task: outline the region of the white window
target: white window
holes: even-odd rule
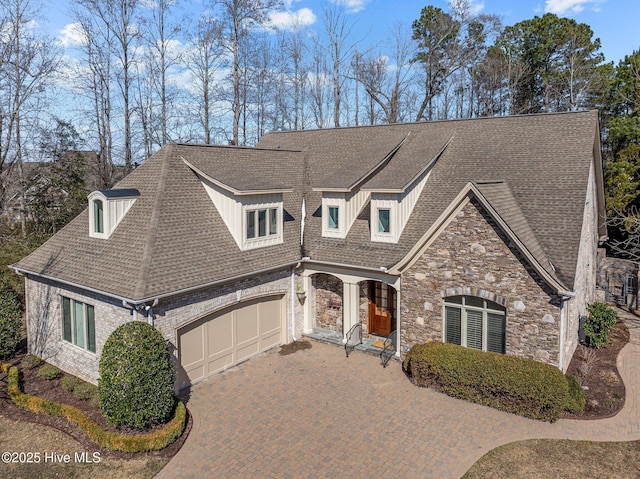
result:
[[[96,352],[94,307],[90,305],[65,297],[62,297],[62,339],[81,348],[94,353]]]
[[[391,210],[387,208],[378,209],[378,233],[385,234],[391,234],[391,222],[390,224],[391,216]]]
[[[247,210],[246,214],[246,240],[263,238],[271,236],[277,236],[279,233],[278,212],[278,208],[270,208],[266,209]]]
[[[339,230],[339,206],[328,206],[327,224],[327,228],[333,230]]]
[[[102,200],[96,198],[93,202],[93,231],[100,234],[104,232],[104,206]]]
[[[470,296],[451,296],[444,298],[444,341],[450,343],[491,352],[506,353],[506,320],[505,309],[496,303],[481,298]]]

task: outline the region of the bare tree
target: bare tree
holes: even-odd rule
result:
[[[232,103],[233,123],[232,144],[239,144],[239,133],[240,117],[242,113],[241,99],[242,95],[241,74],[241,65],[243,61],[241,57],[241,43],[249,33],[252,26],[262,24],[266,21],[268,12],[282,5],[281,0],[214,0],[214,4],[219,7],[223,26],[223,36],[225,40],[225,47],[232,57],[232,72],[233,94]]]
[[[187,65],[194,77],[194,84],[196,92],[198,109],[204,130],[204,142],[209,145],[212,141],[212,129],[213,103],[212,92],[214,88],[216,74],[220,71],[223,65],[223,55],[222,36],[223,24],[214,17],[202,15],[197,23],[194,34],[190,35],[189,44],[189,53],[186,59]]]
[[[103,40],[108,40],[107,44],[116,62],[111,62],[111,71],[114,75],[119,88],[122,101],[124,157],[125,172],[131,171],[133,154],[131,122],[132,112],[132,72],[135,59],[133,54],[139,38],[139,32],[135,22],[139,5],[139,0],[75,0],[78,6],[84,8],[99,32],[103,34]]]
[[[9,35],[2,35],[2,49],[3,56],[0,65],[2,69],[2,85],[0,105],[0,176],[9,165],[16,165],[21,193],[21,226],[23,235],[26,234],[26,217],[25,188],[26,180],[23,170],[23,164],[27,139],[36,134],[36,130],[23,132],[23,125],[36,126],[36,120],[29,120],[29,113],[36,117],[41,113],[44,106],[41,99],[52,79],[53,75],[60,67],[60,60],[57,51],[50,40],[32,28],[31,23],[37,14],[37,6],[29,0],[7,0],[0,8],[0,13],[5,31]],[[4,180],[0,184],[0,201],[4,200]]]
[[[413,54],[410,38],[403,29],[402,25],[396,25],[393,34],[393,49],[391,58],[381,54],[376,57],[362,58],[358,62],[360,71],[358,78],[365,88],[368,95],[383,110],[386,123],[395,123],[401,120],[402,114],[403,97],[415,80],[415,73],[409,61]],[[373,121],[371,114],[369,119]]]
[[[354,24],[348,22],[343,8],[339,5],[335,5],[331,7],[325,4],[323,8],[323,23],[327,39],[327,45],[322,46],[328,53],[331,60],[332,74],[333,104],[333,118],[335,127],[340,127],[340,122],[343,84],[346,78],[345,66],[348,62],[357,46],[358,42],[346,44],[353,31]]]
[[[172,47],[181,30],[179,19],[175,17],[173,12],[178,0],[156,0],[143,3],[148,9],[148,14],[141,19],[143,41],[149,50],[146,56],[148,63],[147,68],[152,88],[153,97],[158,97],[160,111],[158,116],[154,113],[155,108],[151,108],[154,117],[159,116],[159,124],[160,136],[157,141],[161,147],[169,141],[168,125],[169,121],[169,111],[171,99],[168,90],[167,78],[169,70],[180,63],[180,56]]]

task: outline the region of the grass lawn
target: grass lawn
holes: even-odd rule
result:
[[[598,478],[640,478],[640,441],[622,442],[599,442],[560,440],[526,440],[507,444],[490,451],[471,467],[462,479],[508,478],[529,479]]]
[[[0,464],[0,477],[16,479],[46,479],[57,477],[68,479],[118,479],[122,478],[135,479],[151,479],[165,466],[169,459],[150,456],[125,459],[109,456],[100,456],[100,463],[74,463],[75,453],[88,452],[91,458],[94,451],[88,450],[82,445],[66,434],[54,428],[22,421],[14,421],[0,415],[0,452],[40,452],[40,463],[20,464]],[[45,452],[60,455],[69,454],[71,459],[69,464],[45,462],[44,457]]]

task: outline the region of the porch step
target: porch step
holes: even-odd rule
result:
[[[344,348],[343,338],[341,333],[324,329],[314,328],[312,332],[303,334],[304,337],[328,343],[337,345]],[[383,348],[375,347],[372,345],[380,339],[378,338],[363,338],[363,343],[355,346],[355,350],[374,355],[379,356]]]

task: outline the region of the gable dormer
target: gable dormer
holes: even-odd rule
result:
[[[212,202],[240,250],[246,250],[284,243],[284,217],[283,194],[293,190],[271,182],[265,177],[252,176],[250,172],[243,172],[242,178],[231,178],[233,182],[214,177],[214,172],[205,171],[205,166],[211,165],[201,165],[195,160],[189,161],[182,159],[198,177]],[[218,171],[221,177],[225,175]]]
[[[107,239],[115,230],[122,219],[140,195],[139,191],[135,189],[111,189],[109,190],[98,190],[93,192],[88,196],[89,206],[89,235],[94,238]]]

